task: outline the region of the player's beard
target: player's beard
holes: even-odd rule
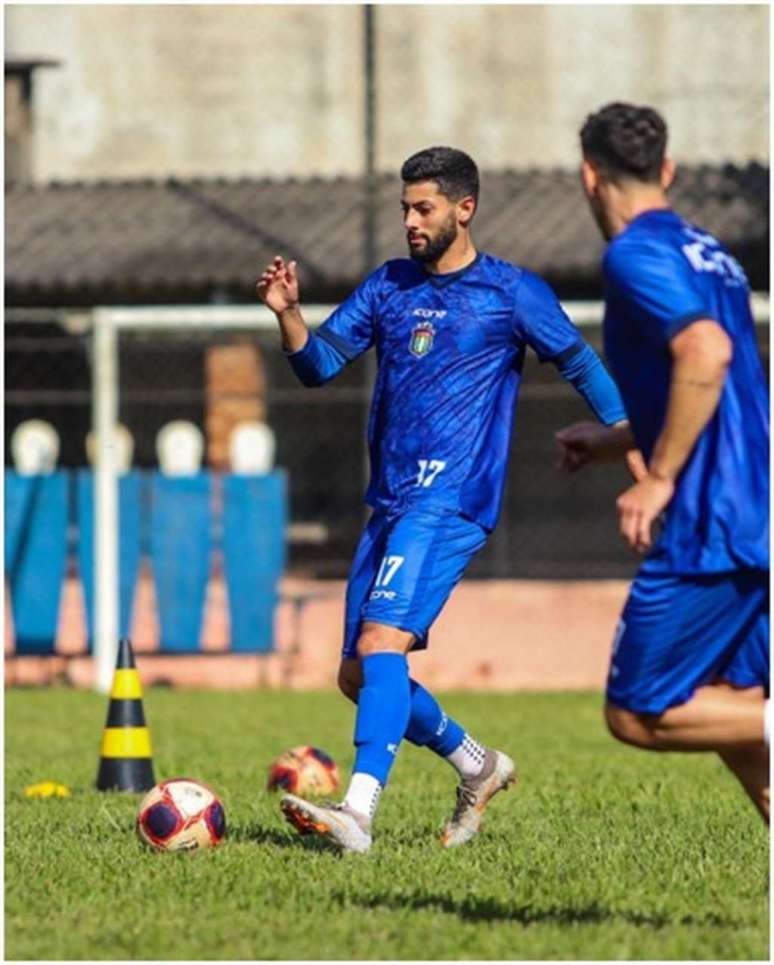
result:
[[[426,246],[420,250],[409,246],[410,258],[425,263],[432,263],[438,261],[457,238],[458,228],[455,212],[451,211],[445,222],[441,225],[435,238],[427,240]]]

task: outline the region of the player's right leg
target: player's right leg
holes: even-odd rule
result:
[[[769,778],[770,780],[768,733],[765,734],[765,744],[749,747],[723,748],[718,751],[720,757],[736,777],[763,818],[768,824],[770,811],[769,804]],[[753,702],[763,700],[765,695],[762,687],[734,689],[736,694]],[[730,684],[722,682],[715,685],[718,690],[731,688]]]
[[[408,723],[410,704],[408,667],[405,655],[414,641],[413,633],[374,623],[365,623],[358,638],[357,651],[362,665],[363,685],[359,691],[354,738],[356,754],[351,780],[343,802],[336,805],[318,805],[289,794],[282,799],[281,806],[287,818],[302,833],[318,833],[344,851],[366,852],[371,845],[371,824],[382,790],[386,783]]]
[[[750,748],[726,749],[719,751],[719,755],[725,764],[737,778],[766,823],[770,821],[770,777],[769,750],[768,745]]]

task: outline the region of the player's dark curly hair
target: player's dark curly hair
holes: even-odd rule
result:
[[[437,146],[425,149],[416,153],[407,159],[402,166],[400,174],[404,183],[415,183],[428,180],[435,181],[441,194],[453,201],[458,201],[467,196],[472,196],[477,202],[479,193],[479,178],[478,169],[472,158],[460,150],[448,147]]]
[[[667,141],[667,126],[660,114],[650,107],[614,102],[603,107],[598,111],[588,116],[580,132],[581,143],[584,157],[595,164],[611,179],[630,177],[646,182],[659,182]]]

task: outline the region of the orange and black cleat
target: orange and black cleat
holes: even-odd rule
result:
[[[280,806],[286,819],[302,835],[315,834],[329,841],[342,851],[361,853],[367,852],[371,845],[371,836],[370,821],[364,815],[360,815],[344,803],[321,805],[313,804],[293,795],[285,795],[280,802]]]

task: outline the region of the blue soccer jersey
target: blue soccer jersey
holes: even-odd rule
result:
[[[637,445],[648,461],[665,420],[672,366],[668,342],[681,330],[698,319],[712,319],[724,328],[733,343],[733,357],[716,412],[701,434],[679,477],[662,532],[649,555],[648,566],[679,575],[729,571],[741,568],[769,568],[769,452],[768,395],[764,373],[756,344],[747,280],[740,266],[713,237],[688,223],[671,210],[645,211],[609,244],[604,261],[606,296],[604,339],[606,356],[621,392]]]
[[[393,512],[411,508],[457,512],[491,531],[499,514],[507,467],[512,424],[526,348],[532,347],[541,360],[553,360],[570,380],[573,360],[582,356],[596,372],[590,401],[601,419],[609,424],[625,417],[617,390],[567,316],[549,286],[534,274],[486,254],[479,254],[472,264],[454,273],[434,275],[409,258],[389,261],[367,278],[290,360],[298,374],[309,385],[330,379],[343,365],[374,345],[379,364],[369,421],[371,476],[366,498],[372,507]]]

